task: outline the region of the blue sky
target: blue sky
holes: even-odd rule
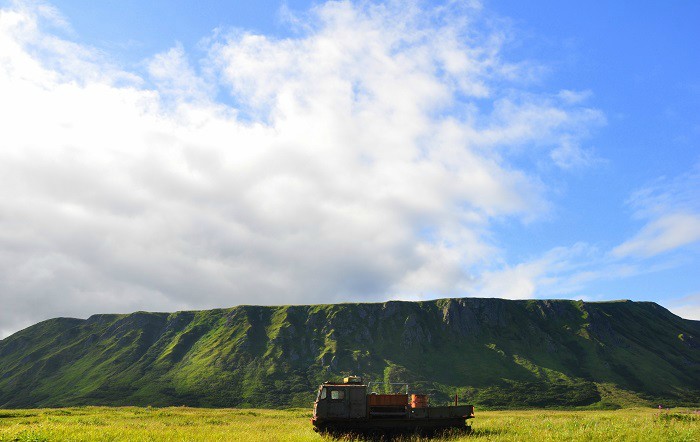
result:
[[[0,292],[5,307],[0,315],[0,337],[46,317],[143,310],[201,309],[234,305],[428,299],[449,296],[490,296],[509,298],[627,299],[656,301],[686,318],[700,319],[700,62],[695,53],[700,5],[690,1],[663,3],[519,1],[447,2],[129,2],[0,2],[1,118],[6,126],[0,135]]]

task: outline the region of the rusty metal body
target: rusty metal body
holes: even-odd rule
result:
[[[367,393],[368,385],[362,383],[361,379],[356,378],[349,382],[336,383],[328,381],[320,386],[314,407],[312,423],[316,431],[335,433],[399,433],[410,432],[426,434],[449,429],[470,430],[466,420],[474,417],[474,409],[472,405],[450,406],[429,406],[427,394],[385,394]]]
[[[412,394],[411,397],[411,408],[415,409],[418,408],[423,408],[428,407],[428,396],[424,394]]]

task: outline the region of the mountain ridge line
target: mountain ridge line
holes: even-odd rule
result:
[[[496,298],[441,298],[436,300],[273,306],[244,305],[207,310],[92,315],[86,319],[55,318],[39,322],[0,341],[0,408],[88,405],[174,405],[260,407],[308,406],[319,383],[353,373],[372,380],[408,382],[430,394],[435,404],[446,401],[456,393],[478,405],[488,407],[525,407],[578,406],[610,408],[657,403],[700,405],[700,321],[683,319],[652,301],[508,300]]]

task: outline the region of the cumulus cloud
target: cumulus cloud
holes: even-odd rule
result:
[[[234,305],[378,300],[396,296],[468,294],[475,283],[474,267],[498,255],[488,229],[495,218],[534,218],[547,208],[539,178],[515,167],[508,159],[519,148],[544,159],[568,140],[580,140],[590,127],[601,123],[602,115],[567,96],[541,96],[517,88],[521,60],[507,61],[501,53],[504,38],[480,19],[479,7],[454,5],[427,10],[416,5],[328,2],[292,19],[299,35],[285,40],[239,31],[206,36],[205,54],[192,58],[180,44],[146,61],[146,74],[126,71],[111,63],[107,55],[58,35],[50,23],[66,27],[54,9],[20,3],[0,11],[0,239],[0,328],[6,332],[54,315],[83,316],[97,312],[222,307]]]

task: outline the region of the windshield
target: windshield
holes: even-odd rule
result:
[[[320,389],[317,396],[317,400],[321,400],[325,399],[327,395],[327,391],[325,387],[324,387]]]

